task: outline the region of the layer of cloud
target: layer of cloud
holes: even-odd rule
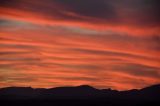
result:
[[[85,1],[85,2],[80,0],[76,1],[68,0],[36,0],[32,1],[20,0],[1,0],[1,2],[0,9],[1,17],[6,18],[11,18],[19,20],[19,19],[40,24],[54,25],[57,24],[74,25],[72,26],[77,25],[83,27],[87,27],[97,29],[106,30],[106,29],[110,30],[123,32],[130,33],[137,35],[142,35],[159,34],[159,28],[160,30],[159,24],[160,20],[159,11],[159,1],[155,0],[144,0],[138,1],[140,0],[128,1],[124,0],[122,1],[114,0],[110,1],[102,0],[89,0]],[[148,30],[147,33],[143,30]],[[134,29],[134,34],[133,32]]]
[[[36,0],[32,1],[20,0],[0,0],[0,58],[0,87],[13,86],[51,87],[62,86],[69,86],[87,84],[99,88],[105,88],[110,87],[114,89],[125,90],[123,89],[141,88],[151,84],[160,83],[160,57],[159,59],[160,49],[159,15],[158,13],[159,9],[158,5],[160,1],[152,0],[120,0],[122,1],[114,0],[110,1],[102,0],[84,0],[86,1],[79,0],[75,1],[67,0]]]

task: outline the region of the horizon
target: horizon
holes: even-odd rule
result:
[[[121,91],[123,90],[138,89],[157,84],[160,84],[160,14],[159,16],[160,8],[160,0],[81,0],[32,0],[34,1],[26,0],[0,0],[0,88],[12,86],[29,86],[33,88],[47,88],[68,86],[89,85],[95,88],[100,89],[110,88]]]
[[[56,87],[44,88],[36,88],[29,86],[22,86],[24,87],[20,86],[11,86],[0,88],[1,89],[14,88],[30,88],[35,90],[38,89],[45,89],[46,90],[60,88],[72,88],[83,87],[87,87],[85,86],[93,88],[97,90],[111,90],[121,92],[126,91],[137,90],[141,90],[145,88],[156,86],[160,86],[160,82],[159,84],[157,84],[146,86],[142,88],[133,89],[121,90],[109,88],[97,88],[93,86],[88,85],[84,85],[70,86],[60,86]]]

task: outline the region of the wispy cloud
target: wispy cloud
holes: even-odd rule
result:
[[[117,0],[108,1],[104,0],[88,0],[84,1],[60,0],[36,0],[32,1],[20,0],[0,0],[0,58],[0,87],[13,86],[51,87],[60,86],[69,86],[87,84],[100,88],[105,88],[109,87],[121,90],[135,88],[140,88],[151,84],[160,83],[160,60],[159,56],[160,52],[160,36],[159,15],[157,14],[159,10],[159,1],[153,0],[136,0],[132,1],[123,0],[120,2]]]

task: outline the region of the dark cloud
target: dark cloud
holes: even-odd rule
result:
[[[36,49],[36,47],[28,45],[14,44],[0,44],[0,47],[10,48],[14,48],[25,49]],[[6,40],[5,38],[4,40]],[[1,38],[0,37],[0,39],[1,39]]]
[[[152,67],[139,64],[130,63],[126,63],[124,64],[118,64],[113,67],[113,70],[118,71],[124,72],[135,76],[136,75],[137,76],[150,77],[155,78],[159,78],[160,77],[160,73],[159,72],[160,68]]]
[[[84,0],[86,1],[78,0],[75,1],[71,0],[55,0],[56,2],[61,4],[70,11],[78,14],[84,16],[92,17],[97,18],[102,18],[102,17],[106,19],[111,19],[116,17],[116,14],[113,7],[108,3],[104,1],[106,0]]]
[[[95,50],[87,49],[75,48],[71,48],[73,49],[68,49],[76,52],[78,52],[87,54],[94,55],[109,56],[115,56],[119,57],[117,56],[122,57],[137,58],[141,59],[154,60],[153,58],[148,58],[150,57],[143,56],[132,54],[121,52],[116,52],[104,50]]]
[[[83,21],[85,21],[93,23],[99,23],[116,24],[114,25],[121,24],[137,25],[144,26],[159,26],[160,20],[160,1],[158,0],[120,0],[122,1],[116,0],[111,0],[113,1],[105,0],[75,0],[77,1],[69,0],[37,0],[33,1],[17,0],[1,0],[0,2],[1,2],[0,6],[7,7],[11,7],[23,10],[28,11],[34,12],[40,14],[45,16],[43,17],[48,17],[53,18],[59,20]]]
[[[6,20],[0,19],[0,26],[1,26],[7,22]]]
[[[160,36],[156,35],[157,36],[153,36],[149,38],[148,37],[148,42],[151,42],[152,44],[152,46],[151,44],[149,48],[148,46],[149,49],[154,50],[160,51]]]
[[[0,61],[11,61],[9,62],[16,61],[33,61],[31,62],[36,61],[38,62],[40,59],[36,58],[20,58],[16,57],[18,58],[0,58]]]
[[[25,54],[29,52],[17,52],[11,51],[7,52],[3,51],[5,52],[0,52],[0,56],[8,55],[12,55]]]
[[[152,26],[152,23],[155,24],[160,22],[160,1],[158,0],[111,0],[112,4],[116,9],[116,11],[119,7],[119,11],[118,9],[120,15],[122,15],[122,14],[126,16],[127,19],[128,17],[131,21],[130,23],[134,22],[138,24],[151,24]],[[136,22],[137,21],[139,22]]]
[[[11,6],[15,3],[19,1],[17,0],[0,0],[0,6]]]

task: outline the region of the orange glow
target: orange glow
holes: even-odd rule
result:
[[[159,58],[160,50],[159,42],[160,34],[160,25],[147,26],[130,24],[132,20],[126,18],[126,22],[119,23],[107,21],[107,22],[103,19],[98,19],[94,17],[87,16],[68,10],[64,11],[60,11],[61,9],[66,8],[58,4],[55,7],[48,4],[43,5],[43,2],[26,2],[27,3],[33,3],[34,6],[49,7],[49,9],[53,9],[53,13],[50,15],[44,12],[35,11],[24,8],[20,9],[13,7],[0,6],[0,87],[15,86],[22,86],[43,87],[47,88],[61,86],[91,85],[97,88],[106,88],[110,87],[113,89],[123,90],[137,88],[141,88],[148,85],[160,83],[160,56]],[[60,13],[57,13],[58,9]],[[123,17],[125,20],[125,14]]]

